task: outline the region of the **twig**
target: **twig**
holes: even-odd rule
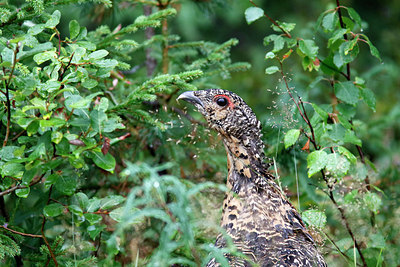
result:
[[[264,12],[264,16],[269,20],[283,32],[283,34],[289,38],[292,38],[292,36],[285,30],[273,19]],[[249,0],[251,4],[252,4],[256,7],[259,7],[251,0]]]
[[[5,84],[6,90],[5,94],[6,98],[7,110],[7,125],[5,138],[3,142],[3,147],[5,147],[8,141],[10,129],[11,117],[11,104],[9,94],[9,86],[11,82],[12,77],[14,72],[17,61],[17,54],[19,51],[19,43],[17,43],[14,52],[13,65],[8,80]]]
[[[0,196],[3,196],[8,194],[18,189],[22,189],[33,186],[34,185],[40,182],[44,175],[43,173],[37,180],[32,181],[29,185],[30,186],[21,185],[17,185],[1,192],[0,191]]]
[[[340,249],[334,241],[327,233],[323,232],[324,234],[327,238],[334,246],[339,253],[345,258],[348,260],[350,260],[349,256],[345,254],[345,253],[340,250]]]
[[[7,227],[3,225],[0,225],[0,228],[2,228],[15,234],[22,235],[20,236],[25,236],[35,238],[42,238],[42,235],[38,235],[25,233],[14,230]]]
[[[58,263],[56,259],[56,257],[53,251],[52,250],[50,245],[44,233],[44,229],[46,221],[47,221],[46,216],[43,216],[42,224],[41,229],[42,237],[49,251],[51,257],[56,267],[58,267]],[[49,204],[51,199],[51,195],[53,187],[53,185],[51,185],[48,196],[47,204]]]

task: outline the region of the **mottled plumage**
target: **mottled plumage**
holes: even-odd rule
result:
[[[323,258],[318,252],[313,239],[308,232],[298,212],[286,198],[274,180],[274,176],[268,171],[270,164],[266,164],[263,150],[264,145],[261,139],[261,125],[253,112],[240,97],[229,91],[218,89],[184,92],[178,98],[193,103],[206,119],[209,126],[221,134],[227,154],[228,164],[228,172],[227,187],[231,190],[226,194],[223,204],[223,213],[221,224],[231,238],[236,247],[248,257],[249,261],[226,254],[231,266],[252,266],[250,261],[262,266],[326,266]],[[221,235],[216,239],[216,246],[225,247],[225,241]],[[213,258],[207,266],[220,266]]]

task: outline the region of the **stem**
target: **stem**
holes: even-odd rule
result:
[[[344,209],[338,205],[333,195],[333,193],[331,189],[329,189],[329,197],[339,211],[341,215],[341,218],[344,223],[347,230],[353,241],[360,256],[363,263],[363,266],[367,266],[364,256],[362,253],[361,249],[355,237],[353,232],[345,215]],[[357,260],[355,259],[354,259],[355,261]]]
[[[25,233],[14,230],[4,226],[5,225],[0,225],[0,228],[2,228],[15,234],[22,235],[20,236],[25,236],[35,238],[42,238],[42,235],[38,235]]]
[[[269,20],[283,32],[283,34],[289,38],[292,38],[292,36],[279,25],[275,20],[270,17],[264,12],[264,16]],[[256,7],[259,7],[251,0],[249,0],[251,4],[252,4]]]
[[[43,216],[42,224],[41,229],[42,237],[49,251],[51,257],[56,267],[58,267],[58,263],[56,259],[56,257],[53,251],[52,250],[50,245],[44,233],[44,230],[45,224],[47,220],[45,216]],[[52,190],[53,189],[53,185],[51,185],[49,192],[47,203],[48,204],[50,203]]]
[[[339,20],[341,28],[345,29],[346,28],[343,21],[343,15],[342,17],[341,7],[339,1],[340,0],[336,0],[337,10],[339,18]],[[347,73],[346,78],[347,80],[351,80],[350,63],[347,63],[346,65]],[[346,41],[348,41],[348,37],[347,34],[344,34],[343,36]]]
[[[18,42],[14,51],[13,64],[8,81],[5,84],[6,88],[5,97],[6,95],[7,114],[7,125],[5,138],[3,142],[3,147],[5,147],[8,141],[10,131],[11,113],[11,104],[9,94],[9,86],[11,82],[12,77],[14,72],[17,61],[17,54],[19,51],[19,44]]]

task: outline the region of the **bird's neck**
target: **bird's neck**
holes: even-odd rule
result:
[[[239,139],[234,137],[230,137],[224,136],[223,141],[227,153],[228,173],[227,187],[236,191],[234,186],[238,187],[243,182],[250,182],[258,183],[261,178],[269,178],[267,170],[270,164],[265,162],[265,158],[263,149],[264,145],[259,136],[244,136]]]

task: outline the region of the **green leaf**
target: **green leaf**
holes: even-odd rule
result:
[[[114,207],[124,202],[125,200],[126,199],[122,196],[117,195],[114,195],[106,197],[102,199],[101,198],[100,207],[98,207],[102,210],[106,210]]]
[[[75,194],[74,197],[79,204],[79,205],[82,209],[86,209],[89,203],[89,199],[88,199],[87,195],[81,192],[79,192]]]
[[[333,33],[331,38],[328,41],[328,47],[332,47],[331,46],[336,43],[335,42],[339,40],[343,40],[344,36],[344,34],[346,34],[351,31],[347,29],[339,28],[341,29],[338,29]]]
[[[104,111],[98,110],[92,110],[90,113],[91,127],[92,125],[93,130],[98,132],[101,133],[103,128],[104,123],[107,121],[107,116]]]
[[[352,81],[348,81],[344,82],[339,82],[335,83],[334,88],[336,96],[336,97],[345,102],[349,104],[354,105],[358,102],[359,98],[359,90],[354,84]]]
[[[349,143],[351,143],[355,145],[362,146],[362,141],[357,137],[353,131],[348,130],[347,132],[346,130],[345,136],[343,141]]]
[[[274,46],[272,52],[276,53],[280,51],[284,48],[285,42],[284,38],[280,36],[277,36],[274,40]]]
[[[339,146],[338,148],[338,152],[343,155],[353,164],[355,164],[357,162],[357,158],[348,150],[344,147],[343,146]]]
[[[58,203],[52,203],[54,204],[50,204],[44,207],[43,212],[43,214],[47,217],[55,217],[61,214],[62,214],[63,210],[64,210],[64,206]]]
[[[331,12],[324,16],[323,21],[322,19],[322,24],[323,28],[324,28],[328,31],[333,31],[335,29],[336,25],[338,22],[338,18],[336,14],[336,12]]]
[[[84,215],[85,218],[91,225],[96,224],[101,222],[102,218],[102,216],[98,214],[86,213]]]
[[[377,214],[382,204],[382,200],[380,196],[375,193],[369,192],[367,192],[364,196],[363,198],[364,202],[368,208],[370,210],[376,214]]]
[[[73,39],[77,37],[80,31],[80,27],[79,23],[75,20],[71,20],[69,23],[69,27],[70,39]]]
[[[109,53],[108,51],[103,49],[104,50],[99,50],[95,51],[88,55],[88,57],[90,60],[94,60],[99,59],[106,57]]]
[[[327,156],[327,160],[326,169],[331,175],[335,177],[340,178],[344,177],[346,175],[350,168],[350,163],[345,157],[340,155],[336,153],[332,153]]]
[[[4,176],[9,176],[19,178],[23,177],[22,176],[24,171],[24,167],[22,164],[18,163],[11,162],[7,162],[0,167],[1,169],[1,175]]]
[[[25,187],[27,188],[17,189],[15,192],[16,195],[21,198],[27,198],[30,192],[30,187]]]
[[[286,149],[291,146],[295,144],[298,139],[300,135],[300,130],[298,129],[290,129],[285,135],[284,139],[285,149]]]
[[[49,60],[54,60],[58,57],[55,51],[46,51],[41,53],[35,54],[33,58],[35,62],[39,65]]]
[[[53,131],[51,134],[51,141],[56,144],[59,144],[61,141],[63,137],[63,136],[62,132],[57,131]]]
[[[90,225],[89,227],[88,225],[87,232],[88,232],[90,237],[94,240],[97,236],[101,232],[106,228],[106,225]]]
[[[307,56],[313,60],[315,59],[318,53],[318,47],[313,40],[299,40],[299,49],[303,54]]]
[[[271,59],[275,58],[275,54],[273,52],[269,52],[265,55],[265,59]]]
[[[69,211],[74,214],[79,216],[83,216],[83,212],[81,208],[79,206],[75,205],[69,205],[68,208]]]
[[[277,32],[282,32],[282,30],[282,29],[285,30],[286,32],[290,32],[291,31],[295,28],[296,24],[295,23],[291,23],[281,22],[277,20],[276,21],[276,22],[281,28],[283,28],[281,29],[274,24],[271,25],[272,29]]]
[[[327,218],[324,212],[317,210],[312,209],[310,210],[305,211],[302,213],[302,217],[304,221],[308,226],[312,227],[321,228],[325,227],[327,220]]]
[[[56,189],[66,195],[70,195],[74,194],[75,191],[77,186],[77,177],[70,173],[71,174],[65,175],[60,175],[55,183],[55,185]]]
[[[48,28],[54,28],[59,24],[61,15],[60,11],[56,10],[55,10],[51,16],[50,19],[47,20],[45,24],[45,27]]]
[[[353,20],[356,23],[361,27],[362,25],[362,21],[360,16],[353,8],[347,7],[347,10],[349,15]]]
[[[40,127],[44,128],[49,127],[54,127],[56,128],[64,126],[66,122],[64,119],[57,118],[53,117],[48,120],[40,120]],[[61,137],[62,139],[62,136]]]
[[[371,90],[367,88],[360,89],[361,95],[365,103],[374,111],[376,111],[375,106],[376,108],[376,102],[375,95]]]
[[[324,122],[326,122],[329,116],[328,112],[327,112],[321,108],[317,105],[313,103],[311,104],[317,114],[321,117]]]
[[[245,10],[245,18],[248,24],[250,24],[264,15],[264,11],[260,8],[256,7],[250,7]]]
[[[311,153],[307,156],[307,167],[309,168],[308,172],[308,176],[310,177],[312,176],[324,168],[326,168],[325,167],[327,163],[327,155],[328,155],[325,151],[321,150],[318,150]]]
[[[266,67],[265,73],[267,74],[271,74],[275,73],[279,71],[279,68],[276,66],[272,66],[267,68]]]
[[[116,163],[114,157],[109,153],[108,153],[105,155],[103,155],[103,153],[99,151],[97,151],[93,152],[93,156],[94,154],[93,160],[96,165],[101,168],[112,173],[113,173],[115,166]]]

